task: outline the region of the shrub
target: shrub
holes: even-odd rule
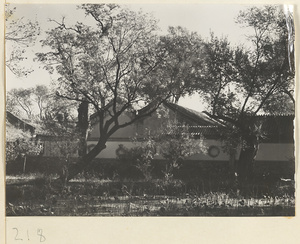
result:
[[[205,147],[203,143],[203,138],[198,139],[194,139],[192,135],[191,135],[189,131],[189,127],[185,125],[177,124],[173,125],[169,124],[169,125],[163,128],[158,138],[158,144],[160,148],[160,153],[167,161],[166,167],[163,172],[166,180],[169,180],[173,178],[173,173],[174,169],[179,169],[182,165],[182,163],[186,158],[198,153],[205,151]]]
[[[153,168],[152,165],[152,160],[153,160],[156,153],[156,147],[154,139],[151,137],[150,133],[148,133],[145,138],[142,139],[139,146],[129,149],[123,146],[124,145],[119,145],[119,147],[116,152],[117,156],[117,158],[124,162],[126,166],[134,172],[134,168],[133,170],[132,167],[136,168],[138,171],[142,173],[144,179],[148,181],[152,178],[151,172]],[[136,139],[135,140],[136,145],[138,143]]]

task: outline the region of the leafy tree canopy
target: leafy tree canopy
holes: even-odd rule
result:
[[[37,21],[26,20],[23,18],[16,18],[15,14],[16,8],[11,9],[9,5],[6,5],[5,14],[5,25],[6,23],[5,41],[10,43],[9,52],[6,53],[6,67],[14,74],[19,77],[26,76],[34,71],[31,69],[27,69],[22,66],[22,61],[26,60],[27,58],[25,54],[26,48],[34,44],[36,38],[40,33],[40,29]]]
[[[195,32],[190,32],[184,28],[179,26],[177,27],[169,27],[167,35],[160,36],[159,42],[157,46],[157,53],[162,52],[163,61],[155,71],[155,75],[152,75],[152,79],[158,77],[165,82],[170,85],[170,89],[172,90],[172,101],[176,103],[178,102],[179,98],[185,95],[190,95],[194,92],[195,84],[199,84],[201,80],[201,72],[203,64],[203,42],[200,36]]]
[[[50,72],[57,72],[59,76],[56,86],[58,96],[71,100],[86,102],[98,113],[100,136],[98,143],[82,160],[81,167],[87,164],[99,153],[104,149],[107,139],[116,131],[154,112],[161,103],[177,93],[174,89],[178,83],[178,79],[163,79],[159,70],[163,64],[169,65],[171,58],[167,61],[165,55],[168,50],[158,48],[160,39],[155,34],[157,27],[157,21],[151,16],[141,12],[137,13],[113,4],[100,4],[96,5],[85,4],[78,6],[79,10],[83,10],[89,20],[89,25],[78,22],[72,26],[66,26],[63,18],[60,23],[55,20],[57,27],[47,32],[47,38],[41,43],[45,46],[50,47],[52,51],[37,54],[38,59],[45,64],[45,68]],[[132,112],[131,120],[120,123],[119,117],[125,112]],[[137,113],[137,108],[149,105],[143,112]],[[168,48],[167,39],[162,39],[160,44]],[[185,31],[181,30],[185,39],[179,42],[190,42],[186,37]],[[181,88],[180,93],[185,92]]]
[[[218,38],[212,34],[210,39],[204,45],[204,53],[203,82],[198,88],[201,94],[205,96],[210,105],[210,109],[207,112],[210,116],[221,121],[226,125],[223,139],[231,146],[226,148],[236,148],[238,145],[243,147],[239,158],[240,166],[239,173],[241,177],[247,178],[247,172],[251,172],[251,166],[256,154],[258,148],[258,144],[263,135],[262,127],[255,118],[258,113],[271,112],[279,114],[283,112],[290,113],[294,112],[293,84],[294,74],[294,68],[293,57],[294,53],[293,44],[293,32],[291,18],[285,16],[282,9],[277,6],[264,6],[262,7],[252,7],[240,13],[237,18],[237,23],[241,25],[245,28],[251,28],[254,34],[247,37],[251,44],[248,48],[243,46],[233,47],[225,37]]]

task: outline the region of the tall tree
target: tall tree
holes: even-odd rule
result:
[[[45,110],[51,101],[50,102],[51,97],[51,93],[47,86],[43,85],[36,85],[36,86],[33,91],[33,98],[32,98],[35,104],[37,105],[39,113],[38,116],[40,120],[44,120],[43,119],[45,115]]]
[[[11,90],[7,93],[6,109],[11,112],[19,116],[24,117],[27,119],[32,119],[33,117],[33,103],[32,99],[33,89],[31,88],[26,89],[22,88],[15,88]]]
[[[55,100],[54,98],[55,94],[45,85],[36,85],[35,87],[29,88],[14,88],[7,92],[6,105],[6,109],[14,114],[23,118],[24,119],[32,120],[32,122],[40,122],[44,119],[47,112],[52,106]]]
[[[210,116],[221,121],[225,124],[227,129],[224,133],[226,140],[230,146],[229,148],[236,148],[239,144],[242,148],[239,159],[237,170],[241,181],[251,179],[253,162],[257,152],[259,142],[263,135],[262,127],[255,117],[259,112],[265,112],[276,111],[281,114],[280,108],[284,103],[289,105],[290,110],[286,112],[294,112],[294,107],[290,105],[294,103],[293,96],[291,92],[293,88],[294,70],[293,58],[293,34],[288,33],[287,24],[290,19],[285,18],[282,9],[276,6],[266,6],[262,7],[252,7],[245,11],[241,11],[236,21],[246,27],[252,28],[253,34],[248,37],[252,45],[250,48],[240,47],[232,47],[226,38],[217,38],[212,35],[211,40],[205,44],[205,64],[203,72],[205,78],[199,88],[210,102],[210,110],[207,111]]]
[[[79,150],[78,155],[82,157],[82,156],[86,155],[87,151],[87,142],[86,142],[88,134],[89,122],[89,112],[88,114],[89,109],[88,108],[89,104],[87,101],[83,101],[79,104],[78,109],[78,117],[77,128],[79,135]]]
[[[57,94],[64,98],[81,102],[86,102],[91,105],[98,115],[100,136],[96,145],[90,152],[83,156],[75,166],[69,169],[69,180],[84,169],[106,147],[106,143],[110,136],[118,130],[125,127],[150,114],[165,100],[172,96],[171,85],[162,80],[151,75],[161,62],[161,53],[155,49],[158,39],[153,33],[157,28],[156,21],[150,16],[141,12],[137,13],[113,4],[101,4],[97,5],[85,4],[78,8],[84,10],[87,16],[94,24],[86,25],[82,23],[77,23],[73,26],[66,26],[63,18],[62,22],[56,22],[58,26],[48,32],[47,38],[43,41],[43,45],[52,48],[51,52],[37,54],[40,61],[44,62],[46,68],[51,72],[55,71],[52,63],[56,63],[55,67],[59,77],[57,84]],[[119,118],[125,113],[130,114],[129,119],[125,122],[120,122]],[[148,104],[147,108],[137,111],[137,106],[141,104]]]
[[[161,52],[163,60],[156,71],[156,76],[168,83],[172,85],[173,94],[171,100],[176,103],[178,102],[179,98],[185,95],[191,95],[196,82],[197,84],[201,78],[201,68],[203,64],[202,57],[202,40],[196,32],[190,32],[182,27],[178,26],[176,27],[169,27],[167,35],[161,36],[157,48],[157,52]]]

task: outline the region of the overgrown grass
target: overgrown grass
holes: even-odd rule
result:
[[[245,195],[233,186],[221,182],[215,191],[211,190],[216,182],[205,182],[201,180],[195,180],[186,181],[175,179],[168,180],[160,179],[153,179],[149,181],[124,179],[122,180],[102,179],[96,176],[82,175],[69,182],[67,186],[53,184],[53,179],[57,178],[57,175],[27,174],[23,175],[7,176],[6,201],[6,210],[7,216],[294,216],[295,212],[294,186],[292,182],[278,182],[274,185],[270,186],[265,185],[261,186],[257,185],[253,187],[252,195]],[[38,180],[29,183],[33,178]]]

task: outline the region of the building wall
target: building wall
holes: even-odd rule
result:
[[[294,144],[290,143],[261,143],[259,146],[258,152],[256,157],[255,160],[260,161],[288,161],[294,158]]]
[[[131,148],[137,146],[137,144],[132,143],[130,139],[138,135],[142,135],[149,131],[153,133],[157,132],[161,125],[165,125],[170,121],[178,121],[182,123],[187,118],[183,118],[172,110],[163,107],[141,121],[121,129],[114,133],[106,144],[107,148],[100,153],[96,158],[103,158],[107,159],[112,158],[116,158],[116,151],[121,144],[127,148]],[[285,162],[291,160],[294,156],[294,143],[261,143],[255,160],[258,161],[280,162],[279,161]],[[222,143],[216,139],[205,139],[205,144],[208,150],[212,147],[217,156],[211,156],[207,153],[197,154],[190,157],[189,160],[198,161],[228,161],[230,156],[222,151]],[[96,144],[100,135],[98,126],[95,125],[89,136],[88,145],[90,149]],[[131,118],[127,115],[122,115],[120,118],[120,123],[126,122]],[[187,121],[188,125],[193,125],[193,121]],[[236,160],[239,156],[239,151],[236,156]],[[161,155],[155,158],[162,159]]]
[[[179,115],[173,111],[164,107],[157,110],[150,115],[141,120],[140,120],[133,124],[121,129],[117,130],[110,138],[112,140],[121,140],[135,137],[138,135],[142,136],[149,131],[154,134],[158,132],[162,125],[166,125],[170,121],[177,121],[183,123],[184,121],[190,125],[196,125],[191,121],[187,121],[187,118],[183,118]],[[99,139],[100,133],[98,124],[95,124],[89,134],[89,140],[97,140],[98,137]],[[129,114],[122,114],[119,118],[119,123],[121,124],[127,122],[131,119]]]
[[[137,125],[136,127],[135,123],[124,128],[122,128],[118,130],[110,137],[111,139],[122,138],[131,138],[134,136],[135,136]],[[93,124],[92,130],[89,133],[89,139],[87,140],[97,140],[100,136],[99,126],[97,122],[94,126]],[[119,123],[121,124],[129,121],[130,117],[127,115],[121,115],[119,119]]]
[[[114,133],[106,143],[107,148],[100,153],[96,158],[111,159],[116,159],[116,150],[122,145],[127,148],[131,148],[139,145],[132,142],[132,138],[137,137],[141,137],[147,133],[155,134],[158,132],[162,125],[166,125],[171,121],[185,122],[190,125],[194,125],[194,121],[189,121],[188,118],[182,116],[176,112],[163,106],[155,112],[141,120],[133,124],[119,130]],[[279,162],[285,162],[294,158],[294,143],[273,143],[261,143],[255,160],[258,161]],[[228,161],[230,156],[222,151],[222,143],[216,139],[205,139],[205,145],[207,148],[207,152],[194,155],[187,159],[194,161]],[[44,146],[44,156],[57,156],[61,155],[57,143],[61,143],[63,142],[45,141]],[[95,123],[92,130],[90,131],[87,144],[90,151],[95,144],[100,136],[99,128],[97,123]],[[133,114],[128,113],[120,116],[119,121],[120,124],[130,121]],[[157,154],[156,159],[162,159],[162,157]],[[239,157],[239,151],[236,156],[237,160]],[[76,156],[76,151],[73,155]]]
[[[216,140],[205,140],[205,145],[208,149],[212,146],[216,146],[219,150],[219,154],[215,157],[210,156],[208,153],[202,154],[196,154],[188,158],[189,160],[206,161],[226,161],[229,159],[229,155],[223,152],[221,148],[221,142]],[[138,143],[134,143],[128,140],[126,142],[125,140],[121,141],[113,141],[111,140],[106,143],[107,147],[96,157],[99,158],[116,158],[116,151],[119,147],[119,145],[123,145],[125,147],[129,149],[135,147],[139,145]],[[88,147],[90,151],[93,147],[98,142],[94,141],[88,141]],[[157,159],[162,159],[162,156],[158,155],[154,158]]]
[[[291,160],[294,156],[294,145],[290,143],[263,143],[259,145],[259,149],[257,155],[255,159],[257,161],[266,161],[283,162]],[[200,154],[196,154],[188,158],[188,160],[199,161],[229,161],[229,155],[222,151],[222,143],[217,140],[205,140],[205,146],[207,147],[207,151],[212,147],[217,147],[219,152],[216,157],[210,156],[208,152]],[[113,141],[109,140],[106,144],[107,147],[96,157],[101,158],[107,159],[112,158],[116,158],[116,151],[119,147],[120,144],[127,148],[133,148],[139,145],[128,140],[126,142],[125,140]],[[98,142],[94,141],[88,141],[88,146],[90,150]],[[162,157],[157,154],[156,159],[162,159]],[[239,151],[236,156],[237,160],[239,156]]]
[[[50,140],[44,140],[43,143],[43,150],[42,155],[46,157],[64,157],[63,152],[67,151],[70,152],[68,156],[71,157],[77,157],[78,155],[77,149],[76,148],[77,142],[75,142],[72,144],[69,142],[60,141]]]

